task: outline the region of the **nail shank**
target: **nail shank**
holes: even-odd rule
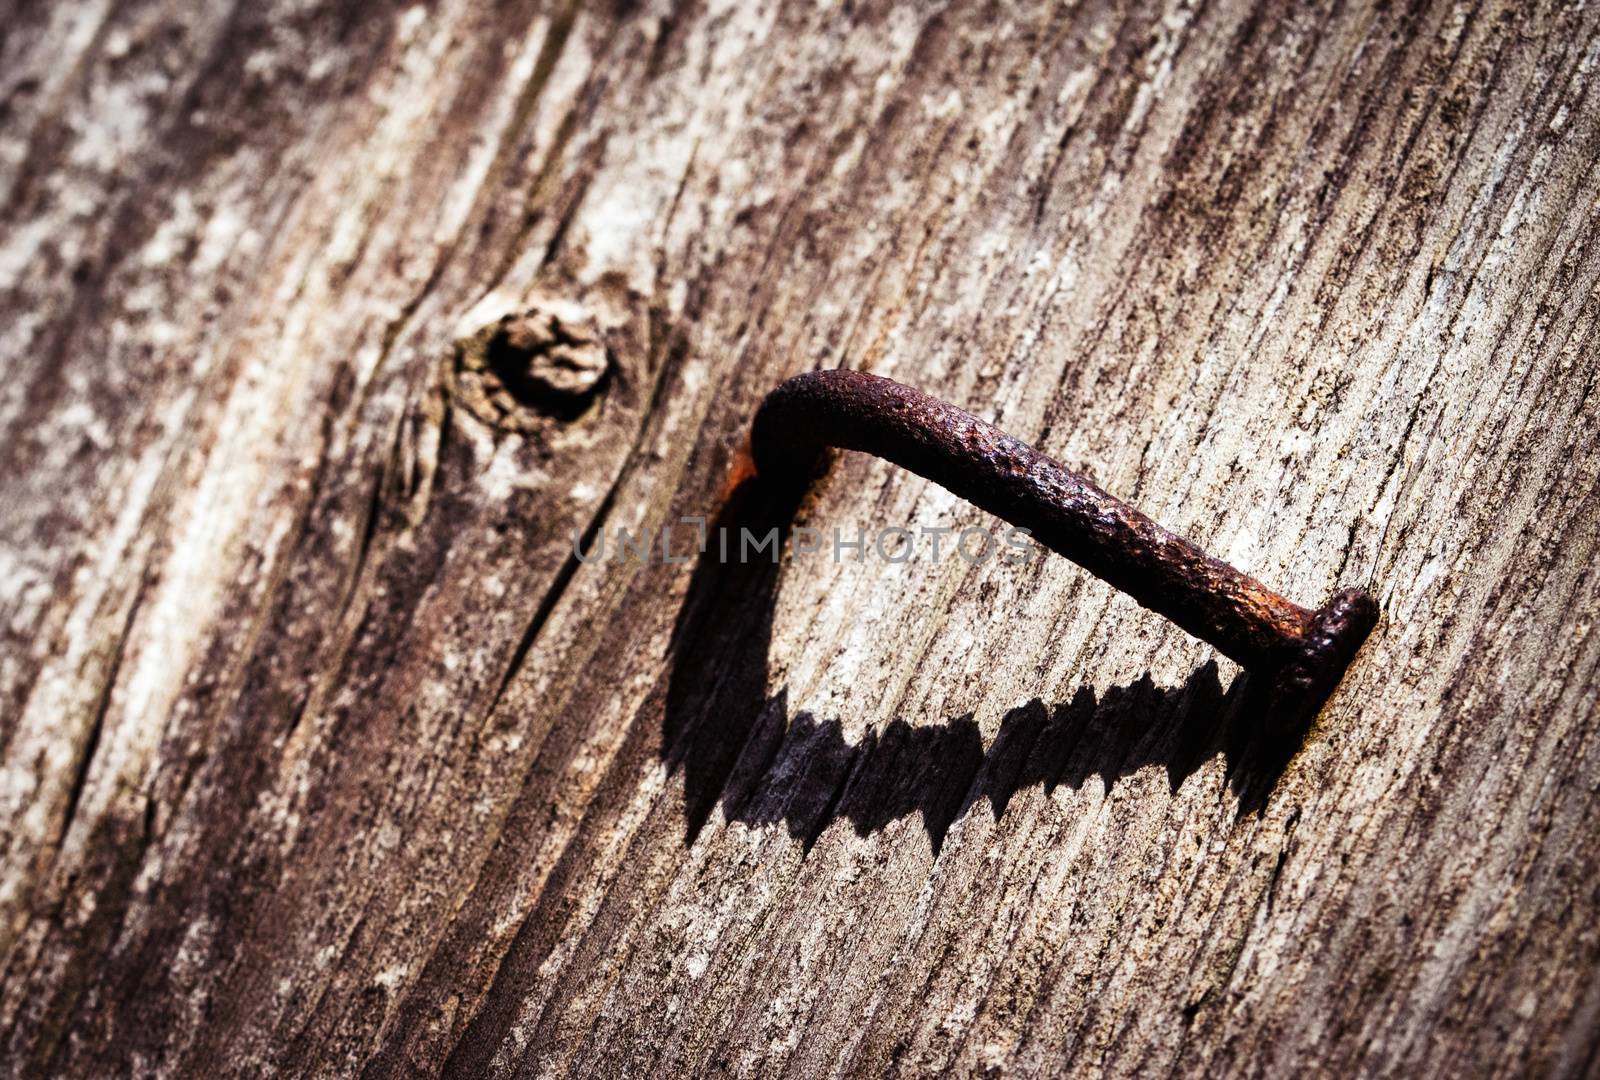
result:
[[[1035,540],[1078,564],[1248,668],[1274,668],[1290,662],[1308,646],[1317,614],[1280,596],[1255,579],[1214,558],[1064,466],[972,414],[896,382],[855,370],[809,372],[786,381],[765,399],[753,423],[751,449],[759,475],[809,477],[828,446],[875,454],[919,474],[999,517],[1029,530]]]

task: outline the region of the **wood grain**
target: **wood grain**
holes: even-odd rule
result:
[[[1154,4],[560,4],[20,3],[0,9],[0,1075],[290,1075],[1593,1074],[1600,1065],[1600,781],[1599,504],[1600,10],[1590,3]],[[786,375],[832,365],[883,373],[980,413],[1303,604],[1370,583],[1385,617],[1302,748],[1286,763],[1265,755],[1238,668],[1067,563],[787,556],[780,567],[575,559],[572,541],[717,515],[755,403]],[[605,369],[564,398],[487,394],[473,335],[521,312],[565,317],[605,342]],[[806,500],[797,520],[825,530],[991,526],[985,515],[886,463],[846,456]]]

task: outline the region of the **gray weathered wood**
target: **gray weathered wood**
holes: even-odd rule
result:
[[[1600,676],[1600,393],[1599,10],[1592,4],[696,4],[22,3],[0,11],[0,1074],[716,1075],[1594,1073],[1600,1044]],[[1210,650],[1058,559],[1012,565],[790,557],[779,570],[574,560],[571,537],[716,515],[754,404],[786,374],[838,364],[911,382],[991,418],[1302,603],[1370,581],[1386,616],[1301,750],[1278,771],[1249,729],[1248,680]],[[816,528],[986,526],[984,515],[885,463],[846,457],[800,510]],[[590,335],[512,395],[485,345],[499,319],[527,312]]]

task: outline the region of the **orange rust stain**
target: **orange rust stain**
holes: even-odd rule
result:
[[[751,451],[748,432],[740,445],[739,449],[735,456],[719,496],[719,504],[724,504],[730,499],[737,488],[755,477],[757,472]]]

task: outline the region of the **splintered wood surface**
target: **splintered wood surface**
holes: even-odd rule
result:
[[[0,3],[0,1076],[643,1076],[1585,1074],[1600,1068],[1600,572],[1600,165],[1600,8],[1588,3],[1112,4],[366,3]],[[1307,606],[1343,585],[1371,585],[1384,618],[1297,753],[1269,755],[1238,668],[1065,561],[796,554],[776,566],[615,558],[615,535],[718,515],[756,403],[787,375],[835,365],[882,373],[976,411]],[[909,472],[847,454],[809,495],[796,520],[825,534],[1001,526]]]

